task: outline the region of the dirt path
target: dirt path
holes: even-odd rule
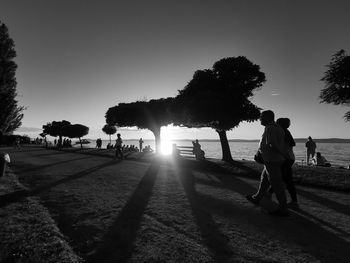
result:
[[[350,255],[350,195],[303,187],[298,187],[301,206],[300,211],[287,218],[274,218],[248,203],[244,196],[248,193],[254,192],[259,182],[236,175],[201,171],[181,167],[175,163],[166,164],[158,162],[149,163],[125,160],[117,161],[111,158],[39,149],[29,148],[10,153],[12,160],[11,168],[17,175],[21,183],[30,189],[29,194],[39,196],[62,232],[76,252],[88,262],[329,262],[348,262]]]

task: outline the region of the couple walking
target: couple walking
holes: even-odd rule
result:
[[[265,196],[270,197],[273,191],[274,192],[279,203],[278,209],[269,213],[278,216],[288,216],[288,206],[291,208],[298,208],[297,197],[292,175],[292,166],[295,160],[294,154],[292,149],[295,145],[294,140],[288,129],[290,125],[290,120],[287,118],[282,118],[277,120],[277,124],[274,120],[274,113],[269,110],[262,112],[260,119],[261,125],[266,126],[260,142],[259,149],[264,164],[264,168],[261,175],[261,179],[258,190],[254,195],[247,195],[246,198],[255,205],[259,204],[261,199]],[[292,198],[292,202],[288,205],[284,187],[285,184]]]

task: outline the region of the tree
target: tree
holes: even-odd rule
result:
[[[155,137],[156,147],[156,152],[159,153],[160,151],[160,135],[161,127],[172,123],[169,106],[174,98],[161,98],[163,99],[151,100],[148,102],[144,101],[140,101],[129,103],[121,103],[116,106],[109,108],[105,115],[106,119],[106,123],[110,125],[116,125],[120,127],[133,127],[135,126],[141,129],[148,129],[152,131]]]
[[[61,121],[54,121],[45,125],[43,125],[43,133],[45,133],[53,137],[55,137],[59,136],[58,147],[60,148],[62,145],[62,138],[63,134],[62,133],[62,129],[63,127],[71,124],[69,121],[63,120]]]
[[[5,24],[0,21],[0,130],[4,134],[12,133],[15,130],[21,125],[21,121],[23,117],[23,112],[25,108],[17,105],[16,95],[17,97],[16,86],[17,84],[15,76],[17,66],[13,59],[16,57],[16,52],[14,48],[14,42],[9,36],[8,29]]]
[[[102,129],[103,132],[109,135],[109,138],[111,144],[111,135],[115,134],[117,130],[115,126],[113,126],[106,124]]]
[[[260,109],[249,101],[249,97],[253,96],[253,91],[261,87],[266,80],[264,73],[260,71],[260,67],[254,64],[244,57],[240,56],[221,59],[213,64],[213,69],[201,70],[196,71],[192,79],[183,90],[180,90],[178,95],[175,100],[175,108],[180,110],[186,113],[179,113],[177,109],[174,114],[176,121],[176,125],[180,123],[187,127],[211,127],[218,133],[222,148],[222,159],[225,161],[232,161],[232,158],[227,138],[226,132],[238,126],[242,121],[246,121],[250,122],[258,119],[260,115]]]
[[[88,134],[89,130],[89,128],[88,127],[81,124],[71,124],[64,126],[61,131],[63,136],[71,138],[79,138],[80,144],[81,144],[81,148],[83,148],[81,140],[81,136],[82,137]]]
[[[322,103],[326,103],[338,105],[343,105],[350,106],[350,57],[344,50],[340,50],[332,56],[331,62],[326,66],[328,68],[321,80],[325,82],[325,88],[321,90],[320,97]],[[345,121],[350,121],[350,110],[344,116]]]

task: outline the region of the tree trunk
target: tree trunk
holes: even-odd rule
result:
[[[110,143],[111,145],[111,135],[109,133],[109,137]]]
[[[156,149],[155,150],[157,154],[160,154],[161,145],[161,141],[160,136],[161,127],[156,127],[151,130],[153,133],[155,137],[155,145]]]
[[[219,135],[222,149],[222,160],[228,162],[233,161],[233,160],[230,149],[229,144],[227,138],[226,131],[222,131],[216,130]]]
[[[58,148],[58,149],[62,148],[62,135],[59,135]]]
[[[81,148],[83,148],[80,136],[79,139],[80,142]]]

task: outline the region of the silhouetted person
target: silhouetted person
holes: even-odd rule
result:
[[[261,125],[266,126],[260,142],[259,147],[264,163],[264,168],[261,174],[261,179],[258,191],[253,195],[247,195],[246,198],[254,204],[258,205],[263,197],[267,192],[271,184],[279,203],[278,209],[269,213],[278,216],[289,216],[286,198],[282,177],[282,166],[285,160],[286,151],[284,139],[285,135],[283,129],[274,122],[274,113],[269,110],[262,112],[260,119]]]
[[[20,143],[21,142],[19,137],[16,137],[15,142],[15,147],[16,149],[20,149],[21,148]]]
[[[293,148],[296,144],[293,137],[288,129],[290,126],[290,119],[288,118],[281,118],[277,119],[276,123],[282,127],[285,133],[285,137],[286,155],[286,159],[282,165],[282,178],[285,184],[290,195],[292,201],[287,206],[293,209],[297,209],[299,206],[298,204],[296,190],[295,185],[293,179],[293,172],[292,167],[295,161],[295,156],[293,150]],[[273,188],[271,187],[269,191],[272,195],[273,191]]]
[[[122,160],[124,156],[123,157],[122,144],[123,142],[121,138],[121,134],[119,133],[118,132],[115,146],[116,150],[116,157],[117,159],[119,155]]]
[[[311,164],[310,163],[310,156],[311,154],[311,158],[314,158],[315,154],[316,144],[312,139],[310,135],[308,138],[308,140],[305,144],[305,146],[307,149],[307,165]]]
[[[331,165],[329,161],[323,156],[322,156],[320,152],[317,152],[315,157],[311,160],[312,164],[318,166],[330,167]]]
[[[139,140],[139,148],[140,151],[141,153],[142,149],[144,141],[143,141],[141,137]]]
[[[195,156],[196,160],[201,160],[205,159],[204,155],[205,155],[204,151],[201,149],[201,145],[199,143],[198,139],[195,139],[197,140],[192,142],[193,146],[193,151],[192,151]]]

